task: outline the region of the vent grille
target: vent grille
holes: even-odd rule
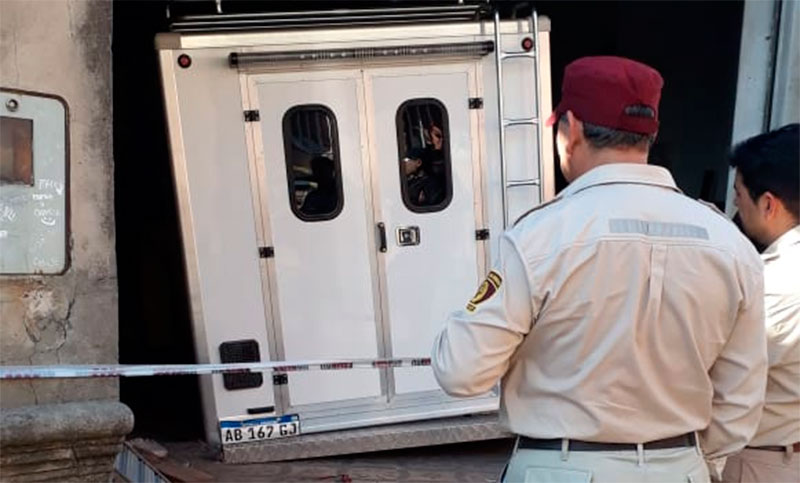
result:
[[[255,340],[240,340],[238,341],[230,341],[222,343],[219,348],[221,363],[261,362],[258,342]],[[253,373],[248,372],[240,374],[223,374],[224,387],[228,390],[236,390],[260,387],[263,383],[263,375],[260,373]]]

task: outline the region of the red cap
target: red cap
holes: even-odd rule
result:
[[[644,64],[625,58],[610,56],[596,56],[577,59],[566,67],[562,86],[562,97],[555,110],[547,120],[546,125],[551,126],[568,110],[581,120],[595,125],[643,134],[655,134],[658,129],[658,108],[663,80],[658,71]],[[627,106],[643,105],[652,108],[655,113],[655,118],[635,116],[624,113]]]

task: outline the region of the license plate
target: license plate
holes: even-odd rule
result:
[[[226,420],[220,421],[220,427],[222,442],[224,444],[242,443],[256,441],[275,439],[295,436],[300,434],[300,419],[298,415],[285,415],[279,417],[259,418],[240,420]]]

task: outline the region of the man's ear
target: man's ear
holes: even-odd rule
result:
[[[762,195],[759,201],[760,208],[766,219],[770,220],[774,218],[778,214],[780,207],[780,200],[775,195],[768,191],[765,191]]]
[[[566,152],[572,154],[575,148],[583,139],[583,128],[582,124],[574,115],[571,110],[566,111],[568,123],[567,142],[565,148]]]

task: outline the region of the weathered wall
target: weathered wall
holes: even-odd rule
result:
[[[1,365],[116,363],[118,354],[117,290],[114,231],[111,102],[111,1],[61,0],[0,0],[0,86],[59,95],[66,100],[69,107],[69,127],[70,149],[69,188],[71,218],[69,223],[70,269],[63,276],[17,277],[0,277],[0,361]],[[0,408],[91,399],[116,399],[119,395],[117,381],[103,380],[8,381],[0,383]]]

